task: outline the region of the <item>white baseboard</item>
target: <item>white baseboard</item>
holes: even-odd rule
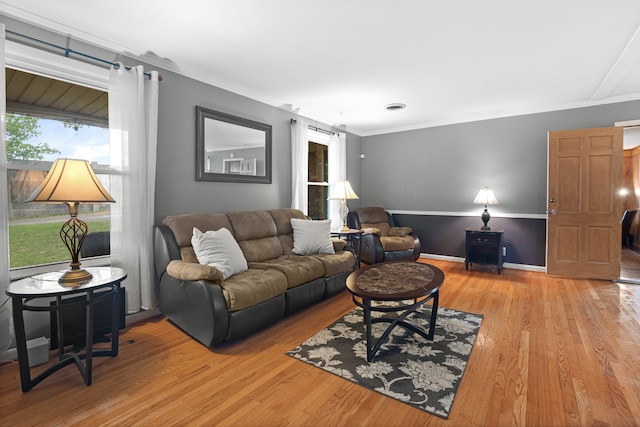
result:
[[[518,270],[532,271],[546,273],[546,266],[537,266],[521,264],[509,263],[504,263],[502,267],[511,269]],[[431,254],[421,253],[420,258],[441,260],[455,262],[464,263],[465,259],[460,257],[448,256],[435,254]]]
[[[14,348],[10,348],[4,352],[0,354],[0,363],[8,362],[12,360],[16,360],[17,358],[17,350],[14,346]]]
[[[31,367],[42,364],[47,363],[49,359],[49,340],[44,337],[41,337],[27,341],[27,349],[30,366]],[[13,360],[17,360],[17,348],[13,347],[0,354],[0,363],[8,362]]]
[[[162,314],[157,307],[149,310],[141,310],[135,313],[127,314],[125,321],[127,326],[139,322],[144,321]]]

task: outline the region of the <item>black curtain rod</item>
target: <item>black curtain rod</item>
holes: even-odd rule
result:
[[[5,29],[5,33],[9,34],[13,36],[20,37],[36,43],[42,44],[50,48],[51,48],[63,51],[64,57],[70,58],[70,55],[73,54],[95,61],[112,66],[117,70],[120,64],[100,58],[77,51],[70,48],[61,46],[42,40],[29,36],[21,34],[11,30]],[[144,75],[150,79],[151,79],[151,73],[145,71]],[[159,75],[157,80],[162,81],[163,79],[161,75]],[[126,70],[130,70],[132,68],[126,65],[125,68]],[[71,39],[67,36],[67,43]]]
[[[337,133],[332,131],[323,129],[309,124],[308,127],[309,129],[314,130],[318,132],[324,133],[330,135],[334,135]],[[290,124],[293,125],[297,123],[297,120],[292,118],[291,120],[290,118]]]

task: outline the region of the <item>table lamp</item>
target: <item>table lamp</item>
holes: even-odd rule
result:
[[[475,204],[484,204],[484,210],[481,216],[484,225],[480,230],[488,230],[492,229],[487,225],[490,219],[490,215],[487,208],[487,204],[498,204],[498,202],[493,191],[487,187],[483,187],[478,193],[473,202]]]
[[[330,195],[329,200],[341,200],[342,203],[340,209],[340,213],[342,217],[343,224],[340,231],[347,231],[350,229],[347,225],[347,218],[349,210],[346,203],[346,199],[360,199],[353,190],[348,180],[343,181],[338,181],[332,186]]]
[[[61,238],[71,255],[71,269],[66,271],[59,279],[60,285],[72,287],[80,285],[91,280],[92,276],[88,271],[80,268],[79,255],[82,244],[88,232],[88,227],[86,223],[77,218],[78,212],[78,204],[83,203],[111,203],[115,202],[99,181],[88,161],[72,159],[58,159],[53,164],[45,179],[29,198],[25,202],[46,203],[66,203],[69,208],[70,219],[63,224],[60,233]]]

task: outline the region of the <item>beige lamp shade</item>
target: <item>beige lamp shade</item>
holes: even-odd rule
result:
[[[485,188],[480,189],[478,193],[473,202],[474,204],[478,204],[489,205],[498,204],[498,202],[493,191],[487,187],[483,187]]]
[[[488,212],[487,205],[491,205],[498,204],[498,202],[493,191],[487,187],[483,187],[485,188],[480,189],[478,193],[473,202],[475,204],[480,204],[484,205],[484,210],[482,213],[481,218],[484,225],[480,228],[483,230],[488,230],[492,229],[488,225],[490,218],[490,213]]]
[[[345,180],[346,181],[337,181],[331,188],[331,192],[329,200],[340,200],[355,199],[359,199],[359,198],[350,185],[349,181]]]
[[[93,203],[111,203],[115,202],[111,196],[102,185],[96,176],[88,161],[84,160],[68,159],[58,159],[53,164],[48,174],[40,185],[25,202],[50,203],[65,203],[70,202]]]

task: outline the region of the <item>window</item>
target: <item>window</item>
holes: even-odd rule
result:
[[[339,181],[346,179],[346,134],[314,130],[304,119],[296,120],[291,119],[292,193],[291,206],[304,212],[312,219],[330,219],[332,229],[336,229],[342,226],[342,221],[340,213],[340,200],[327,200],[330,192],[330,185]]]
[[[314,140],[308,141],[308,215],[311,219],[320,220],[329,218],[329,204],[328,200],[329,192],[329,159],[328,140],[318,132],[309,131],[309,137]]]
[[[54,160],[63,157],[89,160],[103,186],[109,191],[110,172],[109,163],[108,96],[105,91],[70,82],[6,67],[7,111],[6,123],[7,153],[7,191],[0,193],[9,205],[9,249],[11,278],[15,279],[23,276],[66,266],[70,259],[69,253],[59,236],[60,228],[69,217],[68,206],[61,204],[24,203],[43,180]],[[88,224],[90,233],[110,230],[110,217],[109,204],[80,204],[79,217]],[[94,253],[108,255],[108,245],[104,248],[95,248]],[[110,240],[102,238],[98,244],[103,246]],[[83,265],[92,265],[87,259],[83,257]]]

